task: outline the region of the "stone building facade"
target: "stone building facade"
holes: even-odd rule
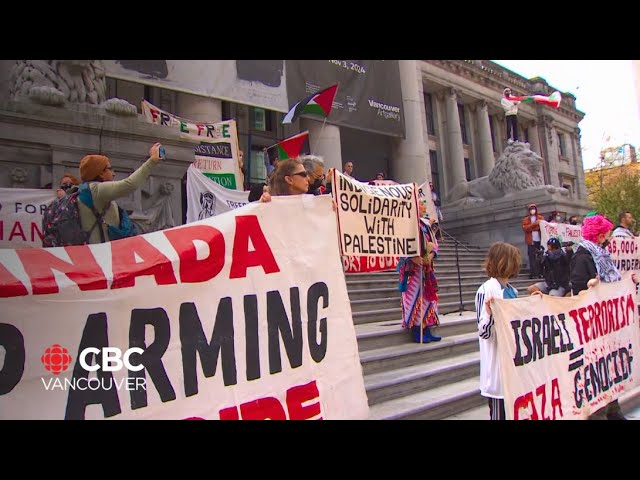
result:
[[[536,93],[548,95],[555,89],[542,78],[526,79],[487,60],[401,60],[399,64],[405,124],[405,138],[374,134],[304,118],[291,125],[280,125],[284,113],[109,77],[105,78],[105,98],[121,98],[137,106],[143,97],[160,108],[187,119],[210,122],[233,118],[237,120],[240,148],[245,152],[246,176],[252,182],[258,183],[265,175],[262,149],[302,130],[309,130],[312,151],[325,157],[328,165],[340,168],[345,161],[354,161],[356,179],[371,180],[379,170],[400,182],[433,180],[445,204],[445,227],[457,236],[473,235],[476,243],[489,243],[497,238],[518,241],[515,225],[525,213],[524,207],[512,199],[504,205],[494,201],[472,208],[446,205],[449,194],[457,184],[488,175],[506,145],[505,119],[500,103],[503,88],[509,85],[514,95]],[[87,95],[85,101],[58,105],[37,103],[24,98],[28,89],[21,85],[23,96],[17,95],[10,72],[15,61],[0,61],[0,187],[46,188],[55,185],[65,171],[76,173],[79,159],[87,153],[103,152],[110,157],[118,178],[128,175],[143,162],[151,144],[160,140],[166,147],[169,158],[158,166],[143,188],[120,204],[146,218],[155,229],[182,224],[186,209],[184,189],[185,172],[193,159],[193,145],[169,128],[149,124],[139,115],[128,115],[104,108]],[[569,214],[587,212],[586,195],[578,125],[584,114],[575,108],[575,97],[563,92],[562,106],[557,110],[537,104],[521,104],[518,116],[520,134],[544,160],[543,172],[546,184],[568,189],[564,195],[535,193],[517,200],[541,202],[541,211],[561,210]],[[512,235],[493,234],[502,228],[514,230]],[[82,69],[84,65],[74,64],[71,68]],[[159,218],[154,217],[160,209],[163,213]]]

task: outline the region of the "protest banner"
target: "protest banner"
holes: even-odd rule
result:
[[[351,255],[349,256],[343,256],[343,262],[345,273],[368,273],[384,271],[396,270],[398,262],[400,257],[396,256],[380,257],[371,257],[365,256]],[[431,197],[429,183],[426,182],[418,187],[417,197],[419,202],[426,203],[428,217],[438,219],[435,206]]]
[[[416,189],[415,184],[384,186],[373,186],[365,184],[334,170],[333,185],[333,196],[337,204],[341,255],[376,256],[380,257],[397,256],[407,257],[419,255],[419,232]]]
[[[567,224],[547,222],[543,220],[539,221],[541,237],[541,245],[546,252],[547,248],[547,242],[551,237],[558,238],[563,247],[573,245],[577,248],[577,244],[582,240],[581,230],[581,226]]]
[[[195,166],[211,179],[226,188],[243,190],[243,178],[239,163],[239,150],[236,123],[234,119],[215,123],[198,122],[181,118],[152,105],[147,100],[142,100],[142,114],[149,123],[167,126],[178,130],[189,139],[199,140],[200,144],[194,148]]]
[[[619,282],[602,283],[573,297],[556,297],[545,295],[537,295],[508,300],[497,299],[492,302],[493,317],[496,331],[506,415],[508,419],[583,419],[640,384],[636,371],[640,334],[634,284],[627,272]]]
[[[0,248],[42,247],[42,216],[47,207],[56,197],[56,191],[48,189],[34,189],[0,188]]]
[[[233,190],[223,187],[206,176],[192,164],[187,171],[187,223],[189,223],[221,214],[243,206],[249,203],[248,198],[250,191],[245,191]]]
[[[349,300],[339,258],[335,214],[330,197],[300,196],[276,197],[269,203],[255,203],[199,222],[103,244],[53,248],[0,250],[0,302],[4,316],[0,328],[0,351],[4,352],[0,378],[0,419],[309,419],[367,419],[368,407]],[[293,219],[306,228],[282,228],[282,219]],[[328,234],[308,236],[309,230]]]

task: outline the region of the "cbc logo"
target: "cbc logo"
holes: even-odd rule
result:
[[[124,366],[130,371],[139,371],[145,368],[143,365],[131,365],[130,358],[133,353],[140,355],[145,352],[143,349],[136,347],[128,349],[122,355],[122,351],[116,347],[105,347],[101,350],[94,347],[90,347],[83,350],[79,357],[80,366],[88,371],[96,371],[100,369],[111,372],[121,370]],[[90,354],[99,355],[101,352],[102,364],[88,365],[85,357]]]

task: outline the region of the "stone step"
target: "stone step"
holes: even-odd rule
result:
[[[402,317],[401,309],[399,305],[395,308],[390,308],[361,311],[352,311],[352,318],[355,325],[363,324],[381,321],[391,321],[399,319]],[[451,302],[442,302],[438,304],[438,310],[439,314],[447,314],[460,311],[460,302],[459,300]],[[475,298],[465,301],[463,296],[463,311],[475,311],[475,306],[474,304]]]
[[[384,321],[355,325],[355,328],[358,346],[360,352],[397,345],[405,345],[412,342],[411,336],[409,332],[402,328],[402,320],[398,318],[392,321]],[[434,333],[444,338],[466,333],[477,332],[477,324],[475,312],[463,312],[462,316],[456,313],[447,315],[440,315],[440,325],[434,329]]]
[[[374,288],[382,288],[395,285],[397,286],[398,276],[394,271],[394,276],[385,277],[380,279],[367,280],[365,279],[361,280],[356,276],[348,275],[346,283],[349,290],[354,290]],[[473,274],[461,274],[461,280],[463,284],[473,282],[479,285],[488,279],[485,273],[475,273]],[[447,272],[446,274],[438,272],[437,278],[440,285],[450,283],[457,285],[458,278],[457,275],[452,275]],[[528,274],[523,273],[511,282],[528,280]]]
[[[479,342],[477,332],[468,333],[443,337],[441,341],[422,344],[412,342],[400,345],[389,346],[360,352],[360,359],[365,377],[370,374],[382,372],[391,369],[397,369],[419,364],[423,364],[443,358],[450,358],[454,356],[479,350]]]
[[[414,394],[439,387],[453,382],[470,378],[478,378],[480,370],[480,352],[471,352],[451,358],[444,358],[399,369],[385,371],[365,376],[364,382],[370,406],[398,398]]]
[[[399,298],[401,295],[396,281],[392,281],[385,287],[377,286],[372,288],[362,289],[348,289],[348,294],[351,301],[371,299],[388,298]],[[439,295],[441,299],[444,294],[458,293],[459,289],[458,283],[443,283],[438,281]],[[476,282],[464,282],[461,284],[463,292],[463,296],[468,293],[473,292],[474,296],[477,290],[484,281],[484,278]],[[511,284],[523,294],[526,292],[526,287],[534,283],[534,280],[523,279],[511,281]]]
[[[479,406],[466,410],[457,413],[442,419],[445,420],[489,420],[489,410],[488,403],[486,399],[484,399],[484,403]]]
[[[478,378],[469,378],[399,398],[376,404],[370,407],[370,419],[381,420],[396,420],[405,419],[428,420],[442,419],[463,411],[479,406],[486,400],[480,395]]]
[[[387,297],[380,297],[356,300],[350,300],[352,312],[361,312],[371,310],[389,309],[400,305],[400,296],[391,296]],[[459,302],[460,295],[457,290],[443,293],[438,293],[439,304],[444,303]],[[463,290],[462,295],[463,302],[469,302],[473,305],[477,288],[472,290]]]

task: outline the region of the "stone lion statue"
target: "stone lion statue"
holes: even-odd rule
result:
[[[450,203],[461,201],[476,202],[504,197],[509,194],[524,190],[544,187],[551,193],[559,192],[563,194],[569,194],[566,189],[544,184],[543,169],[543,158],[531,150],[528,143],[509,140],[507,146],[493,168],[489,175],[456,185],[451,192],[448,199]]]
[[[59,106],[68,103],[90,104],[103,107],[107,111],[122,115],[137,115],[136,107],[121,99],[106,99],[106,79],[104,67],[101,60],[18,60],[14,66],[11,74],[10,97],[15,100],[27,99],[41,104]]]

